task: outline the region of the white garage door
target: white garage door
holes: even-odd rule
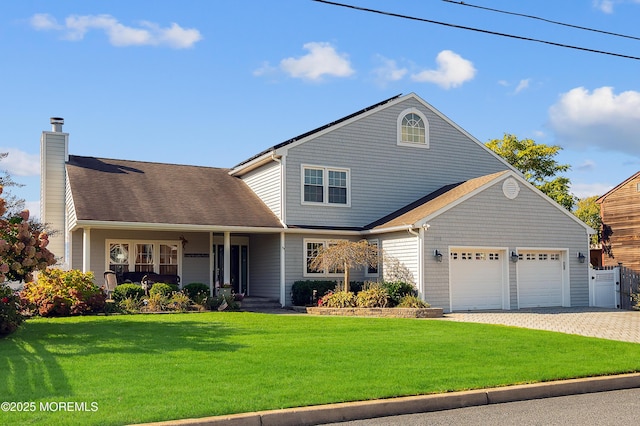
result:
[[[502,298],[503,280],[503,265],[504,257],[503,252],[496,250],[462,248],[464,249],[452,249],[450,254],[451,300],[451,307],[452,311],[499,309],[503,308]]]
[[[542,307],[555,307],[562,306],[562,301],[563,265],[561,252],[555,251],[520,251],[517,267],[518,275],[518,296],[519,308]]]

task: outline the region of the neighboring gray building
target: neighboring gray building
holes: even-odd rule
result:
[[[343,275],[309,270],[306,265],[319,247],[337,239],[366,239],[383,250],[385,259],[378,267],[352,272],[353,280],[383,280],[399,270],[413,281],[423,299],[448,311],[484,309],[512,309],[543,306],[587,306],[589,302],[589,264],[579,257],[588,255],[590,228],[527,182],[514,168],[414,93],[392,98],[270,148],[229,169],[214,168],[73,156],[68,154],[68,134],[62,132],[63,119],[52,119],[53,130],[42,134],[42,221],[61,231],[50,246],[65,267],[93,271],[99,279],[104,271],[150,271],[181,276],[182,282],[231,283],[236,290],[290,304],[291,284],[304,279],[339,279]]]

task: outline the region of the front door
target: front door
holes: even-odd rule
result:
[[[230,283],[235,293],[247,293],[248,285],[248,245],[231,245],[230,250]],[[214,266],[214,278],[216,284],[222,286],[224,284],[224,245],[219,244],[213,246],[213,253],[215,253]]]

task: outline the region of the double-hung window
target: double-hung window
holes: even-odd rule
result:
[[[339,276],[344,274],[344,267],[337,267],[333,269],[324,268],[322,269],[315,269],[311,268],[311,264],[318,255],[321,249],[326,248],[332,245],[332,240],[312,239],[304,239],[305,255],[305,265],[304,276]]]
[[[302,204],[320,204],[342,206],[350,206],[350,184],[349,169],[302,165],[302,180],[303,184],[302,193]]]

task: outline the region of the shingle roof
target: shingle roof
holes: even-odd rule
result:
[[[76,156],[69,156],[67,171],[76,214],[78,220],[170,224],[282,228],[280,221],[248,187],[243,181],[228,174],[228,169]]]
[[[465,196],[502,175],[510,172],[506,170],[476,178],[463,182],[447,185],[404,207],[366,226],[365,229],[376,229],[389,228],[406,225],[411,225],[450,205]]]

